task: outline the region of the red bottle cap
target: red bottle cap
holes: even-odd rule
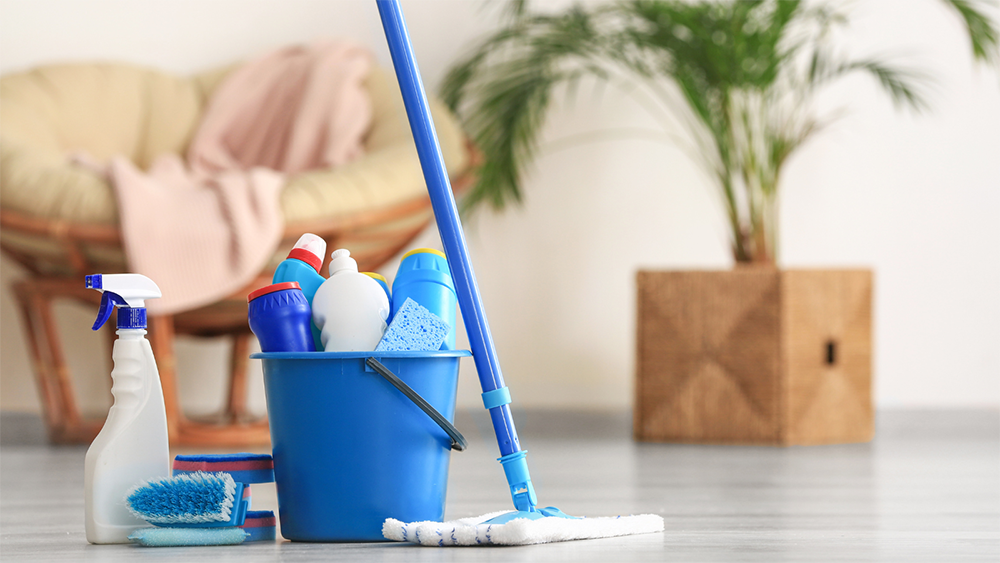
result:
[[[248,303],[258,297],[274,292],[291,289],[297,289],[301,290],[300,284],[294,280],[289,282],[285,282],[269,285],[255,290],[248,295]]]
[[[287,258],[297,259],[311,266],[319,273],[322,266],[322,259],[309,250],[302,248],[293,248],[288,254]]]

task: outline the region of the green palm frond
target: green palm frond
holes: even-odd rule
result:
[[[519,19],[527,13],[528,4],[528,0],[511,0],[506,3],[505,16],[512,19]]]
[[[898,68],[876,58],[868,58],[852,60],[837,60],[825,49],[820,48],[814,50],[810,57],[809,65],[800,84],[797,86],[803,94],[810,95],[832,82],[856,72],[867,73],[876,79],[879,84],[897,106],[910,108],[918,112],[929,109],[929,105],[919,88],[929,85],[932,81],[928,75],[915,70]]]
[[[929,107],[921,89],[930,79],[916,71],[897,67],[884,57],[851,58],[832,55],[831,29],[849,26],[848,17],[828,4],[786,0],[689,1],[685,0],[623,0],[588,8],[577,6],[555,14],[532,12],[526,0],[516,0],[508,6],[506,22],[450,69],[440,90],[445,103],[455,111],[484,156],[477,184],[462,202],[466,211],[487,203],[497,210],[523,199],[522,178],[539,151],[539,139],[549,107],[556,96],[573,95],[585,77],[605,81],[627,75],[640,82],[664,111],[653,111],[659,123],[664,112],[686,128],[698,156],[720,190],[730,226],[733,253],[737,260],[774,260],[774,209],[783,167],[793,153],[837,116],[818,117],[812,114],[811,98],[830,83],[853,73],[869,74],[896,105],[920,111]],[[998,31],[976,0],[944,0],[962,17],[977,60],[997,62]],[[674,135],[665,123],[663,135]]]
[[[970,44],[975,59],[990,64],[997,64],[1000,59],[1000,34],[991,19],[979,9],[979,5],[986,3],[970,0],[945,0],[959,15],[962,19],[969,36]]]
[[[568,86],[571,91],[583,76],[607,77],[602,65],[607,56],[609,40],[594,24],[603,11],[589,12],[575,8],[557,16],[523,14],[516,22],[485,40],[479,49],[453,67],[446,76],[441,89],[442,98],[451,109],[463,117],[463,124],[484,156],[484,163],[478,172],[479,180],[462,202],[463,209],[470,210],[485,202],[497,209],[522,200],[521,180],[527,164],[533,160],[537,151],[537,140],[554,91],[558,86]]]
[[[926,76],[914,71],[903,70],[894,68],[874,59],[864,59],[841,64],[834,70],[834,74],[845,74],[858,70],[863,70],[874,76],[896,104],[902,106],[908,106],[917,111],[927,110],[929,106],[925,99],[914,86],[917,82],[925,82],[929,80]]]

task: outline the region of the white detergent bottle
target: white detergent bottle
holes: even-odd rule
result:
[[[128,536],[135,530],[149,524],[129,513],[125,501],[126,493],[134,486],[144,481],[170,475],[170,455],[164,401],[161,385],[150,344],[145,338],[146,318],[145,299],[160,298],[162,293],[151,279],[137,274],[86,275],[86,287],[103,292],[100,310],[93,329],[97,330],[108,320],[114,308],[118,307],[117,338],[113,350],[112,391],[114,401],[104,426],[89,448],[85,460],[85,523],[87,540],[94,544],[129,543]]]
[[[389,301],[384,290],[375,279],[358,272],[358,266],[347,249],[338,249],[332,253],[329,269],[330,276],[320,287],[313,298],[312,309],[314,323],[321,333],[321,339],[324,351],[372,351],[377,346],[387,326],[386,322],[390,309]]]

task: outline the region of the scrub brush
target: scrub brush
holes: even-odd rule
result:
[[[208,473],[199,471],[145,482],[133,487],[126,496],[126,504],[132,514],[160,528],[146,528],[138,530],[130,536],[132,540],[147,546],[198,545],[229,545],[243,542],[249,534],[237,527],[244,525],[249,504],[249,487],[243,483],[237,483],[229,473]]]
[[[126,497],[128,507],[132,514],[158,526],[183,527],[216,527],[241,525],[245,517],[248,502],[244,498],[245,485],[234,481],[229,473],[215,473],[197,472],[148,481],[133,488]]]

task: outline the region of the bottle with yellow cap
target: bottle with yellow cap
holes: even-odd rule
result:
[[[445,253],[431,248],[418,248],[404,254],[392,285],[392,317],[402,307],[408,297],[448,323],[451,329],[441,349],[455,349],[456,328],[457,295]]]
[[[385,294],[391,304],[391,295],[389,286],[387,281],[385,277],[378,273],[374,272],[361,272],[362,274],[367,276],[375,280],[382,287]],[[391,312],[386,321],[387,323],[391,323],[392,317]]]

